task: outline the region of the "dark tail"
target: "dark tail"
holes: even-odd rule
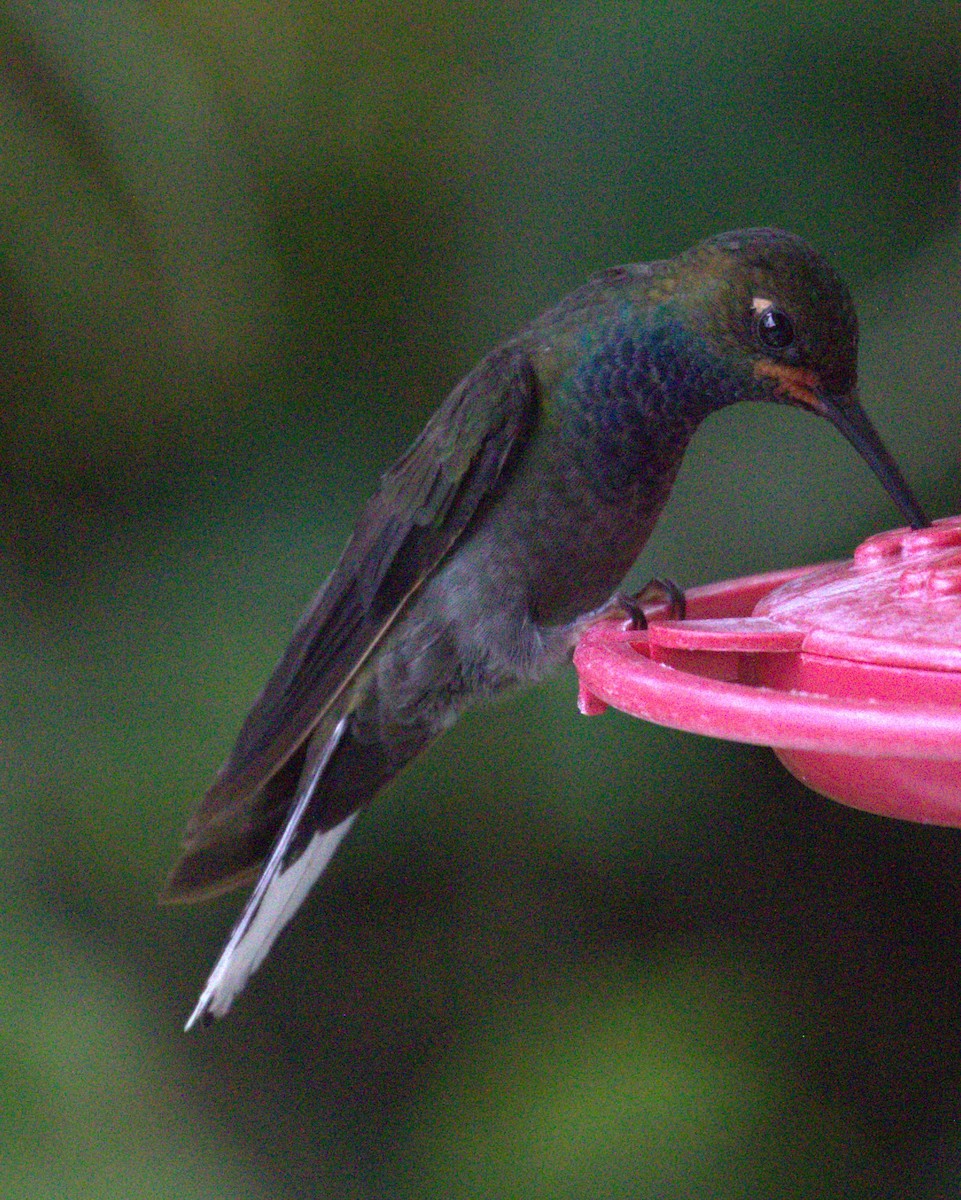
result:
[[[165,898],[188,901],[223,892],[252,877],[259,869],[259,877],[188,1021],[186,1028],[225,1014],[326,867],[360,809],[431,740],[420,728],[404,730],[388,744],[383,739],[367,740],[359,736],[353,716],[342,716],[332,727],[326,722],[312,737],[306,749],[272,778],[248,817],[248,827],[218,828],[208,843],[187,849],[173,871]],[[294,780],[293,793],[281,791]]]

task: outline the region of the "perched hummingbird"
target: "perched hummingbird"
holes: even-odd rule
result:
[[[633,609],[616,590],[649,536],[669,494],[690,437],[705,416],[738,400],[769,401],[810,410],[830,420],[864,457],[912,527],[927,525],[924,514],[859,404],[856,385],[858,327],[850,294],[834,270],[800,237],[764,228],[715,235],[674,259],[606,269],[486,356],[453,390],[365,507],[337,565],[295,630],[292,641],[243,724],[235,747],[187,826],[182,854],[167,883],[164,900],[195,901],[258,880],[186,1026],[224,1015],[322,872],[361,808],[471,704],[541,679],[567,660],[580,633],[597,618]]]

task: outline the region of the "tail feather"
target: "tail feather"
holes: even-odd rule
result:
[[[281,931],[297,910],[326,866],[357,815],[354,811],[332,828],[309,831],[309,814],[318,784],[343,737],[349,717],[343,716],[325,739],[311,741],[292,806],[260,876],[225,946],[185,1027],[188,1031],[199,1021],[205,1023],[228,1012],[234,1000],[263,961]]]
[[[259,877],[185,1027],[225,1015],[326,867],[358,813],[388,781],[427,745],[437,731],[428,725],[386,725],[355,707],[350,712],[322,723],[304,749],[261,789],[246,814],[239,814],[233,823],[201,824],[189,833],[184,855],[171,876],[165,899],[189,901],[224,891],[253,876],[263,862]]]

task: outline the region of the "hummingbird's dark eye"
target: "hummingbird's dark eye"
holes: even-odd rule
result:
[[[772,306],[764,310],[757,319],[756,328],[758,337],[762,344],[772,349],[783,350],[794,341],[795,333],[792,320],[784,311]]]

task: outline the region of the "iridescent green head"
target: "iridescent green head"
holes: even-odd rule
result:
[[[833,268],[801,238],[781,230],[762,228],[716,234],[676,259],[671,302],[684,307],[687,318],[724,361],[725,371],[737,378],[737,398],[781,403],[806,408],[830,420],[865,458],[910,524],[917,528],[928,523],[908,485],[861,408],[857,393],[858,320],[848,289]]]
[[[753,229],[719,234],[699,244],[680,258],[679,275],[701,280],[711,294],[711,302],[702,309],[708,314],[708,328],[703,332],[749,368],[765,389],[758,399],[783,399],[771,392],[793,378],[836,395],[849,395],[857,385],[858,322],[848,287],[823,257],[798,236],[775,229]]]

